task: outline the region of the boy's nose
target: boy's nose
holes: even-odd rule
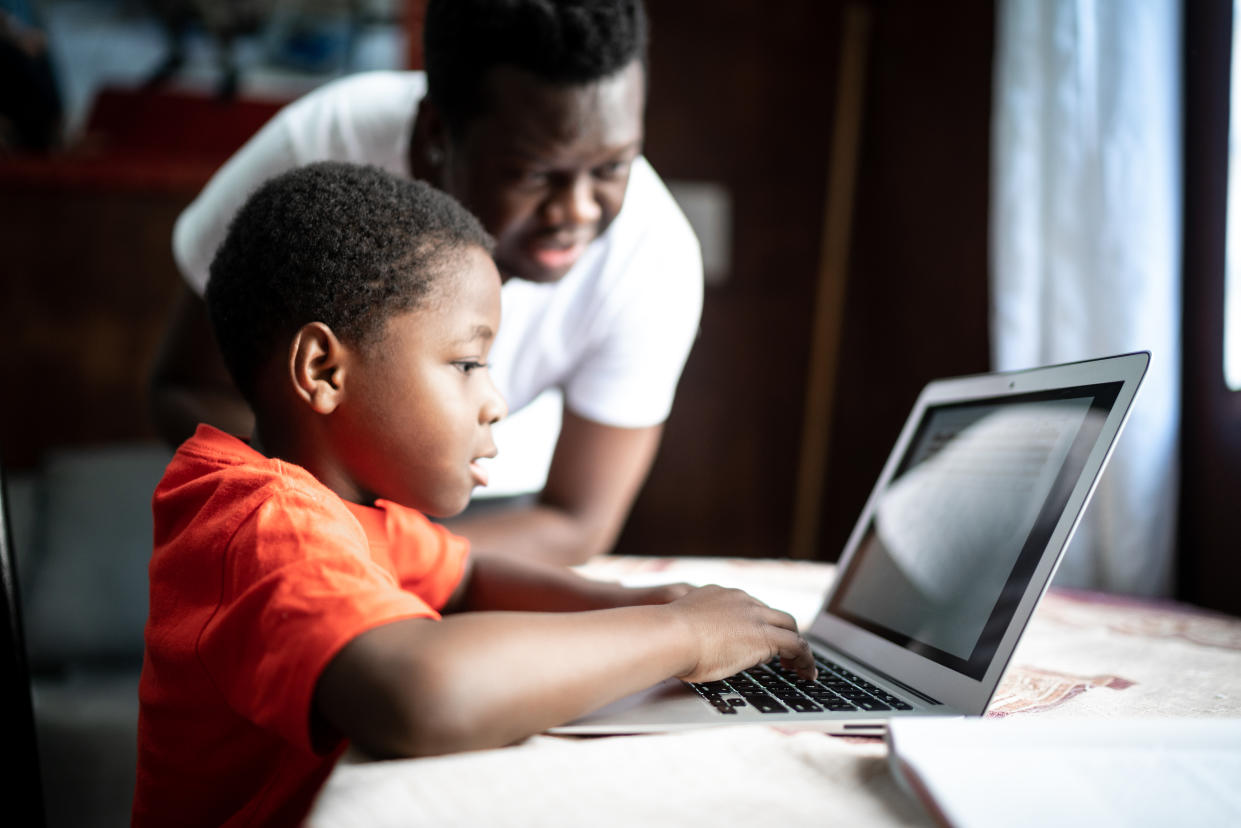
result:
[[[489,392],[480,411],[480,423],[491,425],[497,422],[507,415],[507,405],[503,397],[489,377]]]

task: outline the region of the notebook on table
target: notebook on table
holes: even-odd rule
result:
[[[772,663],[717,682],[691,685],[672,678],[551,731],[578,734],[658,732],[698,727],[755,723],[839,733],[879,734],[893,716],[974,716],[983,714],[1033,611],[1048,586],[1125,423],[1149,361],[1149,352],[1139,352],[1075,363],[931,381],[921,392],[843,551],[835,578],[810,629],[804,631],[819,664],[819,680],[806,683]]]

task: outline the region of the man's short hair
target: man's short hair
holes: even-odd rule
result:
[[[442,114],[452,134],[460,136],[469,122],[485,108],[483,83],[491,69],[501,65],[516,67],[550,84],[582,85],[607,78],[636,60],[646,63],[647,21],[641,0],[429,0],[424,23],[424,53],[430,98]]]
[[[231,223],[227,235],[212,261],[206,295],[209,317],[226,364],[242,395],[254,405],[258,372],[302,325],[317,321],[328,325],[345,343],[364,348],[379,339],[390,316],[419,307],[427,299],[434,281],[451,272],[455,261],[471,245],[490,252],[494,243],[475,218],[452,197],[420,181],[400,178],[377,167],[335,162],[321,162],[294,169],[270,179],[248,198]]]

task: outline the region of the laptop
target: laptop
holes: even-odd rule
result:
[[[689,684],[673,678],[550,731],[565,734],[641,733],[749,723],[859,735],[881,735],[892,717],[982,715],[1034,610],[1050,582],[1125,423],[1150,359],[1147,351],[1026,370],[941,379],[928,384],[920,394],[844,549],[834,580],[806,636],[819,664],[819,680],[807,683],[773,663],[716,682]]]

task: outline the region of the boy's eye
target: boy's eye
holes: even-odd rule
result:
[[[453,362],[454,366],[463,373],[467,375],[477,369],[486,367],[486,363],[476,360],[460,360]]]

